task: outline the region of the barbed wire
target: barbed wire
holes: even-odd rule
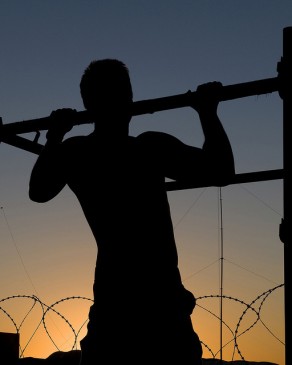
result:
[[[229,345],[233,342],[233,352],[232,359],[233,361],[236,352],[242,361],[246,361],[240,348],[239,349],[238,338],[246,334],[260,322],[264,327],[274,338],[285,347],[285,343],[275,335],[261,319],[261,312],[266,301],[273,292],[284,286],[284,284],[280,284],[262,293],[249,303],[234,297],[222,295],[205,295],[196,298],[196,306],[207,312],[217,320],[221,322],[230,333],[232,337],[221,347],[223,348]],[[47,314],[53,313],[63,320],[73,333],[73,343],[71,350],[77,349],[78,336],[87,322],[87,318],[78,328],[74,328],[68,319],[59,311],[55,307],[64,302],[72,300],[81,300],[88,301],[93,303],[93,299],[81,296],[72,296],[61,299],[50,305],[47,304],[34,295],[13,295],[0,300],[0,313],[7,317],[11,323],[13,328],[17,334],[20,334],[22,327],[38,304],[41,309],[42,315],[35,328],[32,332],[26,343],[20,348],[20,358],[24,358],[24,353],[28,346],[32,341],[38,330],[42,326],[46,334],[57,351],[61,351],[59,347],[48,329],[46,322]],[[224,320],[200,303],[206,300],[218,299],[219,298],[235,302],[243,306],[244,308],[233,330]],[[32,304],[24,315],[18,325],[10,312],[2,306],[4,302],[9,302],[16,299],[28,299],[32,301]],[[256,317],[254,321],[245,329],[241,330],[243,320],[250,310]],[[220,351],[213,351],[209,345],[201,340],[203,346],[214,360]]]
[[[86,321],[82,324],[81,328],[76,331],[72,325],[66,317],[54,308],[57,305],[65,301],[79,299],[93,302],[93,300],[89,298],[80,296],[75,296],[67,297],[57,301],[49,306],[34,295],[12,295],[14,296],[9,296],[0,300],[0,304],[7,301],[15,299],[30,299],[34,302],[31,308],[27,311],[19,326],[8,312],[8,311],[0,305],[0,311],[2,311],[4,315],[6,315],[12,323],[17,334],[20,334],[20,330],[28,316],[37,303],[39,304],[42,310],[42,314],[41,318],[29,339],[22,350],[20,346],[20,358],[24,356],[24,352],[27,347],[42,324],[45,331],[47,335],[56,349],[56,350],[61,351],[57,345],[51,335],[47,327],[45,318],[50,311],[52,311],[62,319],[69,327],[72,331],[74,336],[74,340],[72,348],[72,351],[76,345],[79,334]]]
[[[232,335],[232,339],[225,343],[222,347],[224,348],[232,342],[234,342],[234,349],[233,356],[231,360],[234,360],[235,350],[238,354],[240,356],[241,360],[246,361],[239,348],[237,339],[249,331],[260,321],[270,334],[279,342],[285,347],[285,343],[274,334],[263,322],[260,317],[260,313],[263,307],[264,302],[265,302],[270,294],[276,290],[284,286],[284,284],[280,284],[257,296],[251,303],[247,303],[237,298],[223,295],[223,299],[228,300],[234,301],[244,306],[245,308],[239,318],[234,331],[218,316],[202,306],[198,302],[199,301],[204,299],[208,299],[215,298],[217,299],[222,297],[219,295],[209,295],[198,297],[196,298],[197,304],[200,308],[208,312],[222,322],[223,325],[229,330]],[[241,332],[240,333],[239,328],[244,318],[247,314],[249,310],[256,314],[256,319],[251,325]],[[214,359],[217,356],[220,350],[214,354],[205,343],[202,342],[202,344],[211,354]],[[257,310],[254,305],[262,298]]]

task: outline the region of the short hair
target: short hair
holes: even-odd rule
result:
[[[88,65],[83,74],[81,79],[80,86],[80,90],[83,103],[86,109],[91,106],[94,101],[94,96],[97,90],[99,89],[101,93],[106,87],[106,85],[111,85],[116,84],[116,88],[119,86],[124,93],[127,98],[132,99],[133,97],[133,93],[128,69],[126,65],[121,61],[116,59],[111,59],[107,58],[109,59],[94,60]]]

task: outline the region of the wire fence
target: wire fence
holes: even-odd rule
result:
[[[0,333],[5,327],[5,332],[15,333],[19,335],[20,340],[19,357],[23,359],[28,348],[34,346],[34,342],[39,341],[38,334],[41,332],[51,344],[56,351],[64,351],[63,345],[58,344],[51,326],[47,323],[53,319],[56,326],[56,317],[67,327],[66,334],[66,349],[73,350],[79,349],[79,343],[83,336],[83,331],[86,330],[87,318],[82,321],[81,325],[75,325],[61,307],[65,302],[67,306],[72,307],[74,302],[78,301],[77,310],[83,305],[88,308],[94,302],[90,298],[79,296],[73,296],[64,298],[48,305],[34,295],[13,295],[0,300]],[[284,284],[280,284],[262,293],[249,303],[230,296],[216,295],[207,295],[196,298],[196,308],[199,308],[220,323],[229,334],[229,338],[222,344],[222,348],[218,350],[214,350],[211,345],[202,341],[205,357],[218,358],[219,351],[228,346],[233,346],[233,351],[232,361],[235,356],[244,361],[245,360],[244,353],[239,345],[239,338],[247,335],[260,324],[262,328],[270,334],[274,340],[278,342],[285,347],[285,343],[263,322],[261,314],[270,296],[284,286]],[[218,299],[240,307],[239,316],[231,325],[221,318],[218,315],[208,308],[208,303]],[[246,317],[253,315],[248,325],[243,324]]]

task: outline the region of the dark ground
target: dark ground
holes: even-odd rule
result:
[[[19,359],[17,365],[75,365],[79,365],[80,350],[73,350],[68,352],[55,352],[45,359],[41,359],[28,357]],[[232,361],[222,361],[221,363],[219,359],[203,359],[203,365],[279,365],[274,363],[268,362],[257,362],[240,360]]]

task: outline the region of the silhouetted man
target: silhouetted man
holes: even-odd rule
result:
[[[196,365],[201,364],[202,350],[201,343],[192,325],[191,314],[195,306],[195,299],[192,293],[183,287],[178,266],[178,258],[165,183],[166,178],[203,184],[210,181],[216,186],[227,185],[234,174],[234,163],[232,151],[228,138],[217,115],[218,97],[222,85],[216,82],[202,85],[197,89],[198,99],[189,103],[199,114],[205,138],[203,148],[188,146],[169,134],[158,132],[145,132],[136,137],[128,135],[133,97],[128,69],[120,60],[105,59],[91,62],[85,70],[81,80],[80,87],[83,103],[95,125],[94,132],[85,136],[76,136],[63,140],[64,135],[73,127],[71,122],[74,110],[62,109],[51,114],[56,118],[47,134],[47,141],[32,170],[29,193],[30,198],[37,202],[46,202],[55,197],[67,183],[79,201],[96,241],[98,249],[94,285],[94,303],[90,310],[87,334],[81,342],[82,365],[147,364],[162,364]]]

